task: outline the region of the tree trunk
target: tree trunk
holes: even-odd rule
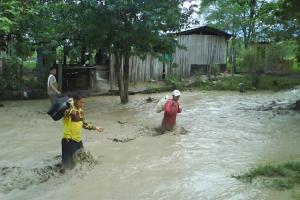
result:
[[[258,75],[256,65],[255,64],[251,67],[252,81],[252,86],[256,88],[257,88],[258,84]]]
[[[2,51],[0,51],[0,77],[1,77],[3,70],[3,62]]]
[[[129,54],[125,54],[124,59],[124,69],[123,67],[124,71],[124,98],[126,102],[124,103],[128,103],[129,99],[128,97],[129,95],[128,96],[129,76]]]
[[[109,76],[110,87],[111,95],[113,95],[113,71],[115,68],[111,63],[111,59],[112,61],[111,56],[110,54],[109,59],[109,69],[110,67]]]
[[[21,92],[21,98],[22,100],[25,96],[24,97],[24,92],[25,88],[24,88],[23,73],[23,58],[22,61],[20,65],[19,64],[19,68],[18,72],[19,70],[18,74],[19,73],[18,80],[19,84],[18,82],[19,91]]]
[[[37,53],[37,71],[41,72],[43,70],[44,66],[44,57],[42,49],[38,49],[40,48],[36,49]]]
[[[86,47],[82,47],[81,50],[81,63],[79,64],[84,65],[86,61],[86,56],[85,55],[86,51]]]
[[[120,100],[121,98],[121,103],[123,104],[127,103],[125,98],[124,89],[124,84],[123,75],[121,71],[121,62],[122,58],[120,54],[115,54],[115,61],[116,59],[115,65],[116,75],[118,83],[119,92]]]
[[[67,65],[67,58],[68,52],[66,48],[67,47],[64,47],[63,52],[63,58],[62,65],[65,66]]]
[[[232,52],[231,50],[232,56],[231,54],[232,58],[232,77],[236,72],[236,42],[235,37],[232,41]]]
[[[207,74],[208,80],[211,80],[211,65],[210,63],[207,67]]]
[[[46,56],[43,49],[41,48],[37,48],[37,69],[38,77],[39,81],[43,82],[47,81],[47,75],[48,69],[46,67]]]
[[[216,45],[214,45],[209,53],[210,55],[210,59],[207,71],[207,74],[208,80],[211,80],[212,68],[214,63],[214,59],[215,55]]]

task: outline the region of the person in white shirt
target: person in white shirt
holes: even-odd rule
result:
[[[58,97],[61,93],[58,89],[58,85],[55,77],[56,73],[56,69],[55,67],[51,67],[50,70],[49,77],[48,75],[47,88],[47,92],[52,106],[56,101],[57,101]]]

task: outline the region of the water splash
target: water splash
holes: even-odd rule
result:
[[[99,163],[89,152],[80,151],[82,152],[78,152],[74,158],[76,164],[75,167],[71,170],[64,168],[61,162],[61,156],[57,156],[51,160],[47,161],[48,165],[36,168],[27,168],[19,166],[10,166],[0,167],[0,192],[6,194],[16,189],[24,190],[33,185],[43,184],[51,179],[59,178],[65,176],[73,176],[75,173],[80,175],[84,175],[86,170],[92,168]]]
[[[177,126],[172,129],[168,130],[166,130],[160,126],[158,127],[153,127],[155,128],[148,127],[144,127],[139,130],[140,134],[144,135],[157,136],[165,134],[180,135],[186,135],[189,131],[184,128],[185,127]]]

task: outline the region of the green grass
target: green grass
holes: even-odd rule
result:
[[[162,92],[169,91],[173,89],[172,86],[166,85],[168,86],[160,86],[156,87],[158,86],[146,87],[148,88],[141,93],[148,94],[157,93]]]
[[[300,192],[298,191],[293,191],[292,197],[297,200],[300,200]]]
[[[292,88],[295,86],[300,85],[300,77],[296,78],[289,76],[276,76],[266,75],[262,75],[259,80],[259,84],[258,89],[275,90],[287,89]]]
[[[192,87],[204,90],[239,90],[239,83],[243,83],[246,91],[249,90],[277,90],[293,88],[295,86],[300,85],[300,77],[285,76],[271,75],[260,75],[258,79],[258,85],[256,89],[252,85],[252,79],[251,77],[248,73],[247,75],[239,76],[233,76],[219,78],[216,80],[206,81],[204,82],[200,79],[193,83]]]
[[[271,188],[278,190],[289,190],[293,188],[294,188],[294,184],[292,180],[288,179],[274,179],[270,181],[269,184],[265,183],[266,187]]]
[[[280,190],[288,190],[294,188],[297,184],[299,187],[300,183],[300,162],[298,161],[292,161],[294,162],[290,162],[282,164],[275,165],[269,164],[265,165],[261,165],[251,169],[247,172],[237,175],[232,175],[232,178],[233,177],[244,182],[252,183],[254,179],[257,179],[262,182],[262,184],[266,187],[275,189]]]
[[[287,175],[281,166],[273,166],[269,164],[262,166],[262,165],[255,168],[250,169],[249,171],[241,175],[234,176],[236,177],[234,178],[240,179],[246,182],[250,182],[251,183],[255,178],[260,176],[269,177],[275,177],[273,176],[279,177],[277,176],[283,177]]]
[[[238,76],[230,77],[232,76],[228,77],[223,77],[216,80],[206,81],[205,82],[200,79],[199,79],[191,86],[204,90],[237,90],[239,89],[239,85],[240,83],[244,83],[246,91],[252,89],[251,84],[251,80],[249,76],[245,76],[241,77],[242,76]]]

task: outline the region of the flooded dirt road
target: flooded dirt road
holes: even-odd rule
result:
[[[255,184],[249,184],[241,182],[231,177],[232,174],[244,171],[259,164],[276,163],[300,159],[300,114],[293,111],[287,111],[279,114],[275,111],[258,111],[253,108],[275,101],[282,102],[288,102],[300,98],[300,90],[274,93],[270,92],[259,92],[240,94],[236,92],[183,92],[180,101],[184,111],[177,118],[179,130],[173,133],[156,136],[153,129],[161,123],[162,115],[154,112],[155,103],[144,101],[149,96],[159,99],[167,93],[148,95],[140,95],[130,96],[130,104],[120,106],[118,97],[91,97],[86,100],[86,119],[97,125],[102,126],[105,130],[103,134],[83,130],[83,142],[86,150],[91,152],[96,162],[84,164],[72,170],[62,174],[55,169],[61,152],[62,122],[54,122],[46,115],[48,100],[20,101],[3,102],[4,107],[0,108],[0,132],[1,136],[0,167],[0,200],[17,199],[53,199],[57,200],[68,199],[76,200],[87,199],[91,200],[108,199],[207,199],[211,200],[238,199],[293,199],[290,191],[279,191],[263,188]],[[183,128],[188,132],[182,132]]]

